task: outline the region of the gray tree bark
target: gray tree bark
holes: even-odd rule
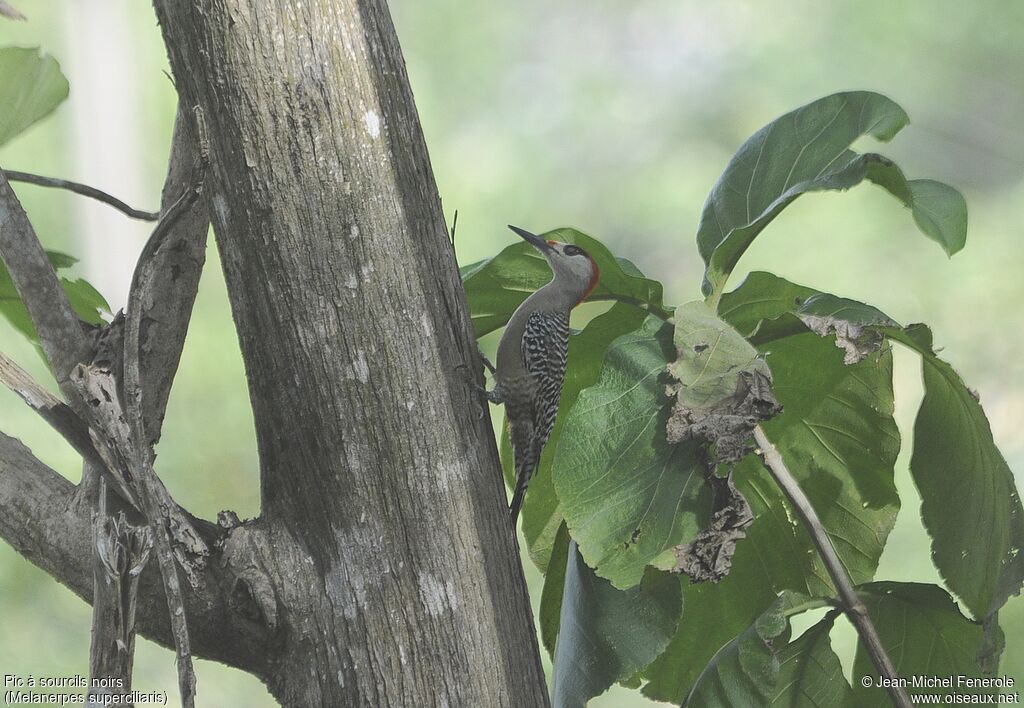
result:
[[[546,706],[543,672],[490,426],[460,364],[478,367],[466,303],[394,29],[384,0],[313,0],[254,4],[245,0],[157,0],[156,5],[183,106],[198,105],[206,117],[212,173],[206,186],[247,373],[259,444],[263,508],[260,520],[230,528],[222,546],[236,580],[231,591],[233,607],[268,628],[272,656],[258,664],[274,695],[286,706]]]
[[[81,328],[15,195],[0,170],[0,253],[26,305],[66,399],[58,400],[0,353],[0,379],[62,434],[131,506],[146,491],[142,512],[163,546],[139,579],[135,625],[144,636],[252,672],[287,706],[547,706],[547,699],[528,599],[507,508],[492,430],[465,368],[479,369],[466,303],[394,30],[384,0],[281,0],[271,7],[245,0],[156,0],[182,104],[164,207],[168,213],[140,258],[122,342],[120,320],[93,338]],[[247,371],[261,458],[262,515],[244,524],[227,511],[214,526],[177,507],[155,475],[151,458],[198,284],[208,213],[212,214]],[[0,433],[0,537],[88,601],[94,600],[91,518],[95,473],[77,488],[41,463],[19,442]],[[185,202],[172,221],[167,201],[180,193],[198,194],[196,170],[206,175],[204,198]],[[179,593],[172,549],[189,584],[169,609],[164,589]],[[185,697],[191,682],[187,666],[180,674]]]

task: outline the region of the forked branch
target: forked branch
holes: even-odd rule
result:
[[[864,604],[857,594],[852,580],[844,568],[832,543],[817,513],[775,447],[767,437],[759,424],[754,429],[754,438],[766,466],[802,520],[824,563],[839,593],[840,607],[854,625],[880,675],[891,680],[887,681],[888,691],[897,708],[912,708],[912,704],[905,690],[900,687],[896,670],[884,647]]]

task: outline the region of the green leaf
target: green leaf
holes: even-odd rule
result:
[[[65,253],[51,250],[47,250],[46,253],[48,259],[53,267],[58,271],[64,269],[68,268],[78,263],[78,259]]]
[[[563,596],[552,678],[553,708],[584,708],[588,700],[604,692],[617,680],[627,680],[657,657],[664,649],[678,625],[681,603],[679,579],[649,568],[638,586],[622,592],[597,576],[583,560],[574,541],[568,547]]]
[[[567,418],[581,391],[597,382],[607,350],[615,339],[639,328],[647,316],[641,309],[617,302],[611,309],[590,321],[581,332],[575,333],[570,337],[567,372],[560,403],[560,412],[541,457],[539,468],[531,481],[522,512],[522,528],[531,557],[542,571],[546,570],[555,535],[562,521],[562,514],[552,480],[551,470],[555,452]],[[501,456],[506,479],[514,486],[514,462],[509,436],[503,428],[501,443]]]
[[[908,181],[912,198],[910,203],[915,221],[921,231],[939,244],[951,256],[963,248],[966,242],[968,215],[966,201],[960,192],[946,184],[934,180],[921,179]]]
[[[994,694],[995,689],[957,687],[958,676],[981,677],[982,673],[977,661],[984,640],[982,626],[963,617],[946,591],[933,585],[908,583],[878,582],[858,589],[899,677],[953,677],[953,688],[933,687],[908,688],[912,692],[946,695],[953,693]],[[878,673],[865,648],[859,645],[854,663],[852,696],[846,705],[852,708],[888,707],[892,705],[885,688],[864,688],[861,679],[866,675],[877,681]]]
[[[544,257],[528,243],[520,241],[506,248],[496,256],[460,269],[469,302],[475,333],[478,338],[505,325],[515,310],[530,294],[552,280],[551,271]],[[561,228],[542,234],[545,239],[577,244],[586,250],[596,261],[601,271],[601,280],[587,301],[618,301],[632,304],[665,317],[669,314],[662,305],[662,287],[660,283],[643,277],[632,263],[623,259],[618,259],[600,242],[573,228]]]
[[[698,248],[706,264],[703,292],[716,302],[738,260],[761,231],[792,201],[806,192],[849,189],[866,178],[880,185],[912,209],[917,223],[928,236],[940,243],[950,256],[962,247],[966,237],[966,208],[961,195],[950,187],[929,181],[908,182],[895,164],[878,154],[861,154],[849,149],[857,139],[867,135],[886,142],[910,122],[906,114],[895,102],[875,92],[845,92],[822,98],[776,119],[746,141],[729,163],[706,202],[697,233]]]
[[[755,270],[748,275],[737,289],[723,295],[718,306],[718,314],[745,336],[756,342],[763,339],[760,335],[773,322],[789,314],[792,325],[783,336],[804,332],[807,328],[791,314],[799,309],[807,299],[819,292],[814,289],[793,283],[771,273]]]
[[[31,342],[38,345],[38,334],[5,265],[0,260],[0,314],[7,319],[16,330],[20,332]],[[59,278],[72,307],[82,320],[95,325],[103,324],[102,312],[110,313],[110,307],[100,293],[83,279],[75,279]],[[55,271],[61,271],[77,263],[77,259],[61,252],[46,251],[48,258]]]
[[[779,670],[775,687],[767,704],[776,708],[832,708],[843,705],[851,697],[851,688],[844,674],[842,666],[830,643],[829,635],[836,615],[831,612],[797,639],[778,652]]]
[[[0,105],[3,109],[0,113],[0,146],[51,112],[68,96],[69,86],[57,63],[52,57],[41,55],[38,48],[25,48],[8,47],[0,49]]]
[[[894,464],[900,448],[899,431],[893,419],[892,360],[890,352],[880,352],[854,366],[843,365],[842,355],[828,342],[808,333],[766,344],[767,358],[775,379],[775,392],[784,409],[782,414],[762,425],[768,437],[772,440],[815,507],[845,567],[857,584],[871,580],[900,505],[894,482]],[[814,598],[835,593],[830,579],[802,526],[794,529],[800,550],[789,558],[802,569],[801,585],[791,588]],[[754,479],[753,468],[761,469],[760,459],[750,456],[736,468],[737,477]],[[769,499],[774,513],[785,513],[778,490],[766,484],[758,492]]]
[[[838,659],[829,643],[829,633],[837,612],[833,611],[794,642],[789,642],[790,631],[789,618],[809,610],[826,606],[826,601],[803,597],[797,593],[785,592],[773,600],[713,655],[694,682],[683,705],[704,708],[747,706],[774,706],[790,708],[832,707],[840,704],[850,691]],[[670,656],[666,653],[656,663],[662,662]]]
[[[641,581],[645,567],[664,551],[695,536],[711,506],[693,444],[668,445],[664,432],[671,402],[665,392],[667,362],[673,358],[672,327],[651,316],[638,331],[618,338],[610,347],[598,382],[582,392],[565,419],[564,431],[555,452],[551,477],[571,534],[588,564],[620,589],[632,587]]]
[[[643,673],[648,682],[642,692],[651,699],[679,704],[684,700],[703,669],[719,649],[745,630],[777,600],[777,593],[785,589],[807,588],[805,575],[809,549],[799,538],[783,504],[780,493],[766,473],[757,468],[752,474],[737,471],[737,485],[746,496],[755,512],[756,520],[747,530],[747,537],[738,543],[729,575],[717,583],[699,583],[683,582],[683,613],[679,628],[666,651]]]
[[[777,679],[780,668],[775,646],[784,645],[788,641],[789,629],[788,619],[784,613],[785,600],[781,597],[745,631],[719,650],[701,673],[684,703],[683,707],[716,708],[733,708],[737,706],[763,706],[769,700]]]
[[[841,352],[827,341],[807,332],[762,346],[774,378],[775,393],[785,409],[763,426],[810,498],[847,569],[858,583],[871,580],[899,507],[892,470],[899,447],[898,431],[892,417],[893,406],[891,354],[883,351],[853,366],[844,366]],[[835,590],[807,534],[788,509],[780,491],[756,456],[747,456],[733,471],[737,486],[751,504],[756,520],[747,530],[747,538],[738,543],[729,576],[717,584],[684,584],[684,609],[680,627],[665,653],[647,669],[644,693],[654,699],[680,703],[715,650],[745,630],[774,600],[777,593],[788,590],[810,597],[834,596]]]
[[[540,607],[539,625],[542,643],[550,656],[554,656],[560,621],[569,546],[570,541],[567,528],[564,522],[559,525],[553,544],[544,578]]]
[[[38,344],[38,334],[32,321],[27,309],[19,298],[11,298],[0,295],[0,313],[13,327],[16,330],[25,336],[30,342]]]
[[[936,356],[932,348],[930,331],[923,325],[913,325],[905,329],[881,328],[884,333],[921,354],[925,394],[915,422],[911,472],[922,498],[921,517],[932,539],[932,558],[950,589],[958,595],[976,619],[983,619],[997,611],[1024,584],[1024,514],[1012,472],[994,442],[988,420],[977,399],[950,365]]]
[[[800,311],[835,320],[844,320],[904,344],[921,355],[925,394],[915,422],[911,472],[922,498],[922,520],[931,537],[933,561],[948,585],[964,602],[976,619],[983,619],[996,611],[1024,584],[1024,560],[1019,552],[1024,545],[1024,515],[1012,472],[995,445],[986,415],[976,398],[949,364],[937,357],[933,349],[931,331],[919,324],[902,329],[874,307],[830,295],[820,294],[808,299]]]
[[[80,278],[73,280],[66,278],[61,278],[61,283],[72,307],[76,314],[84,321],[94,325],[102,325],[105,321],[101,312],[110,312],[110,306],[100,293],[88,282]]]

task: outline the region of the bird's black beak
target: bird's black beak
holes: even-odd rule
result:
[[[552,249],[551,245],[545,240],[539,236],[530,232],[515,226],[509,224],[508,228],[535,247],[543,253],[549,253]]]

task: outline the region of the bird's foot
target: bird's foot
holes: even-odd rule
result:
[[[493,375],[496,371],[496,367],[478,346],[478,354],[482,362],[489,372]]]
[[[470,372],[467,364],[463,363],[455,367],[456,370],[461,370],[466,379],[469,384],[478,394],[482,394],[489,402],[496,404],[504,403],[504,399],[500,392],[498,387],[492,390],[488,390],[477,382]],[[478,420],[483,418],[487,413],[487,406],[482,404],[479,408]],[[479,397],[477,400],[479,406]]]

